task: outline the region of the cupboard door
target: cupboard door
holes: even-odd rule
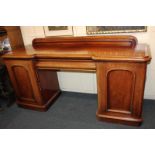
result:
[[[131,122],[139,123],[142,121],[141,116],[142,111],[142,107],[144,88],[146,69],[146,64],[144,63],[134,63],[108,62],[104,62],[106,63],[100,62],[102,63],[97,63],[97,73],[98,95],[98,107],[97,116],[104,119],[108,119],[112,121],[117,121],[119,122],[124,121],[124,123]]]
[[[29,60],[5,60],[5,63],[7,67],[10,77],[11,80],[17,96],[19,102],[25,103],[28,104],[37,104],[41,105],[42,103],[42,99],[40,95],[40,90],[37,84],[37,80],[35,72],[33,66],[33,62]]]

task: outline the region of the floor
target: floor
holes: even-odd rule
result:
[[[5,105],[6,105],[6,101],[2,99],[0,99],[0,104],[4,107],[4,111],[0,111],[0,128],[3,129],[136,129],[147,128],[145,129],[155,128],[155,100],[144,100],[143,113],[143,115],[144,121],[140,127],[133,127],[125,125],[116,124],[98,121],[95,114],[96,113],[97,105],[97,95],[87,94],[75,93],[67,92],[63,92],[60,96],[50,108],[47,112],[41,112],[20,108],[15,104],[7,108]]]

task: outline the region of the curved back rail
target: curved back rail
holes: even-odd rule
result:
[[[49,47],[89,47],[96,47],[94,46],[103,47],[119,47],[134,48],[137,44],[137,39],[133,36],[129,36],[126,35],[122,36],[95,36],[77,37],[54,37],[42,38],[38,38],[34,39],[32,43],[34,48]]]

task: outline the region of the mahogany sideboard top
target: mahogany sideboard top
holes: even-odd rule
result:
[[[44,111],[48,109],[60,93],[60,90],[56,70],[67,70],[96,72],[97,80],[98,102],[98,107],[96,115],[99,120],[109,121],[131,125],[140,125],[143,120],[142,117],[142,107],[145,83],[147,63],[151,60],[151,56],[149,46],[145,44],[139,44],[136,38],[132,36],[89,36],[85,37],[61,37],[39,38],[33,40],[32,46],[27,46],[23,48],[18,48],[4,55],[3,59],[7,67],[10,77],[17,96],[17,102],[19,106],[31,109]]]
[[[60,37],[44,38],[40,38],[34,39],[33,44],[33,46],[29,45],[24,48],[18,48],[3,56],[4,59],[25,58],[23,59],[36,58],[46,58],[57,59],[55,58],[62,59],[75,59],[96,60],[100,60],[104,61],[108,60],[113,61],[138,61],[136,62],[145,61],[149,61],[151,58],[150,51],[148,45],[144,44],[136,44],[137,42],[136,38],[132,36],[106,36],[98,37],[94,36],[94,37]],[[84,41],[83,42],[83,38],[85,39],[86,38],[88,40]],[[131,42],[128,41],[133,39],[134,41],[130,43]],[[49,45],[45,43],[47,43],[48,41]],[[42,43],[41,45],[38,43]],[[121,38],[121,40],[118,39]]]

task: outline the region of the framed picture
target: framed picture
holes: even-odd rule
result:
[[[86,26],[86,30],[88,35],[97,34],[104,34],[119,33],[126,33],[141,32],[145,32],[147,31],[147,27],[145,26]]]
[[[60,36],[65,35],[73,35],[73,33],[72,26],[44,26],[45,36],[59,36],[62,35]]]

